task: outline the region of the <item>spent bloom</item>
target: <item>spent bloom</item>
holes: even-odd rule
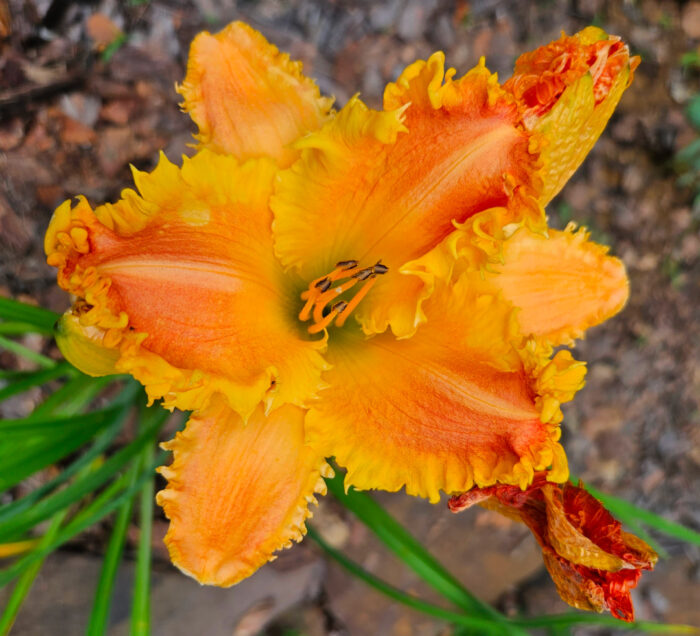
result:
[[[626,621],[633,620],[634,614],[630,593],[640,578],[642,569],[652,570],[658,557],[645,542],[622,530],[621,526],[599,502],[581,487],[574,486],[570,483],[556,484],[550,482],[542,475],[538,475],[526,489],[505,485],[477,488],[449,499],[449,507],[455,513],[477,503],[524,523],[529,527],[542,548],[544,562],[563,600],[579,609],[598,611],[608,610],[616,617]]]
[[[245,24],[235,22],[216,35],[201,32],[192,44],[186,78],[178,89],[199,131],[197,153],[177,167],[163,155],[152,173],[133,171],[137,191],[124,189],[121,200],[92,208],[84,198],[63,203],[55,212],[46,236],[47,261],[58,269],[58,283],[77,298],[58,326],[57,340],[66,358],[89,374],[130,373],[165,407],[193,411],[185,430],[165,447],[173,451],[173,462],[160,470],[169,484],[157,497],[171,523],[166,539],[174,564],[201,582],[226,586],[240,581],[305,532],[304,522],[331,469],[324,458],[333,456],[346,471],[345,483],[363,489],[400,490],[438,502],[441,491],[453,496],[499,486],[530,493],[534,483],[561,484],[569,478],[566,457],[560,442],[561,405],[582,387],[586,367],[562,347],[619,310],[627,300],[628,284],[623,265],[580,229],[548,229],[544,209],[591,149],[630,80],[636,62],[620,40],[592,27],[519,58],[512,78],[502,86],[482,63],[457,80],[440,52],[412,64],[385,90],[383,110],[371,110],[356,96],[337,112],[295,63]]]

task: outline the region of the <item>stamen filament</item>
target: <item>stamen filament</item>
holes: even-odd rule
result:
[[[358,292],[347,304],[347,305],[343,310],[336,323],[336,326],[342,327],[348,317],[370,290],[376,282],[376,276],[372,275],[362,288]]]
[[[350,314],[367,294],[376,282],[376,276],[385,274],[390,269],[379,261],[374,265],[357,270],[359,263],[355,260],[338,261],[334,270],[328,274],[312,281],[307,289],[300,296],[305,303],[298,317],[302,322],[313,318],[313,323],[308,329],[309,333],[314,334],[326,329],[336,319],[336,326],[342,326]],[[359,282],[365,282],[350,300],[339,300],[332,305],[329,312],[324,316],[324,312],[328,304],[352,288]]]
[[[334,309],[329,312],[321,321],[316,322],[308,328],[308,333],[313,334],[318,333],[330,325],[339,313],[338,309]]]
[[[317,299],[313,315],[315,322],[318,322],[323,316],[323,309],[326,304],[358,283],[358,279],[352,278],[338,286],[332,288],[320,295]]]

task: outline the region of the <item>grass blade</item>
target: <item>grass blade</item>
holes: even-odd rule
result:
[[[0,636],[7,636],[10,632],[18,613],[38,574],[43,563],[43,558],[32,563],[22,574],[14,588],[3,613],[0,619]],[[58,532],[63,521],[67,513],[67,510],[63,510],[54,515],[47,531],[38,544],[38,549],[40,549],[52,541]]]
[[[313,527],[307,524],[307,532],[309,537],[331,557],[353,575],[391,599],[418,611],[453,624],[460,625],[475,629],[484,634],[510,634],[509,626],[500,621],[483,618],[477,618],[442,608],[414,597],[375,576],[337,550],[326,543]]]
[[[52,332],[54,324],[58,319],[60,315],[51,311],[7,298],[0,297],[0,318],[5,321],[14,321],[28,323],[34,325],[38,330]]]
[[[0,322],[0,334],[5,335],[23,335],[27,333],[40,333],[48,336],[52,335],[53,331],[51,328],[39,327],[33,324],[25,322],[13,321],[15,322]]]
[[[157,455],[155,460],[140,474],[136,482],[131,486],[126,485],[128,474],[121,476],[99,496],[83,509],[65,526],[61,530],[52,541],[42,548],[35,550],[5,569],[0,571],[0,587],[8,583],[21,574],[31,563],[45,556],[67,541],[116,510],[122,503],[136,494],[146,480],[150,478],[155,468],[163,463],[166,458],[166,453],[162,452]]]
[[[0,454],[0,462],[2,469],[0,476],[0,491],[8,489],[34,473],[52,464],[75,451],[110,424],[119,413],[119,408],[112,408],[83,415],[34,421],[28,420],[20,420],[0,422],[0,431],[5,447]]]
[[[21,499],[0,507],[0,524],[12,517],[34,506],[46,495],[60,486],[83,469],[88,467],[94,460],[108,448],[122,428],[123,420],[120,413],[115,419],[105,430],[98,434],[91,448],[61,471],[57,476],[42,485]],[[140,389],[136,383],[129,383],[120,394],[120,399],[124,398],[126,403],[134,400]]]
[[[67,382],[60,388],[47,397],[41,404],[36,407],[30,416],[31,420],[51,416],[72,415],[78,413],[90,404],[95,397],[108,385],[114,381],[114,377],[109,376],[95,378],[81,374]]]
[[[654,513],[643,509],[623,499],[610,495],[605,494],[586,484],[585,488],[608,508],[612,514],[622,522],[633,526],[642,523],[651,528],[671,537],[700,546],[700,533],[676,522],[671,521]]]
[[[143,484],[139,497],[139,527],[140,533],[139,537],[131,615],[131,636],[149,636],[151,632],[150,627],[150,591],[152,530],[154,499],[154,474]],[[154,447],[147,447],[144,451],[144,464],[148,466],[153,463]]]
[[[11,340],[0,335],[0,348],[7,350],[16,355],[24,358],[36,364],[42,368],[52,368],[57,365],[57,362],[13,340]]]
[[[129,523],[132,514],[134,497],[125,500],[118,509],[107,549],[103,559],[102,567],[95,594],[87,630],[87,634],[104,634],[106,631],[114,586],[116,578],[118,567],[122,557]],[[128,483],[131,488],[139,475],[140,461],[135,461],[129,472]]]
[[[56,511],[74,503],[87,494],[96,490],[124,468],[156,435],[169,415],[168,411],[162,411],[158,418],[148,423],[131,443],[110,457],[96,470],[86,477],[78,479],[65,488],[47,497],[21,513],[15,515],[0,527],[0,540],[18,535],[26,532],[38,523],[49,517]],[[129,414],[130,406],[124,406],[118,416],[123,419]]]
[[[700,629],[689,625],[667,624],[642,621],[627,623],[611,616],[585,612],[572,613],[526,618],[511,619],[512,623],[522,627],[531,628],[563,628],[586,624],[611,627],[621,631],[638,631],[655,634],[700,634]]]
[[[642,621],[634,623],[625,623],[613,617],[584,612],[518,619],[504,619],[506,623],[485,618],[476,618],[445,609],[417,598],[408,594],[368,572],[358,564],[328,544],[311,525],[307,524],[308,536],[325,552],[353,575],[390,598],[420,612],[453,624],[476,630],[476,633],[493,635],[507,633],[513,628],[547,628],[561,630],[580,624],[589,624],[613,627],[627,631],[635,630],[660,634],[700,634],[697,628],[684,625],[669,625]]]
[[[76,372],[72,366],[65,362],[56,364],[54,366],[37,371],[25,373],[16,376],[13,382],[0,389],[0,401],[28,390],[36,386],[42,385],[48,382],[61,377],[75,375]]]
[[[346,493],[343,484],[343,476],[337,473],[335,477],[326,481],[330,490],[336,498],[352,512],[376,534],[378,538],[406,564],[442,595],[459,607],[477,616],[503,621],[505,618],[493,608],[476,598],[453,577],[427,550],[372,498],[366,494],[353,489]]]

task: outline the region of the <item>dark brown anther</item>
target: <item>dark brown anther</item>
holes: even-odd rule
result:
[[[388,272],[389,268],[385,265],[381,263],[381,260],[374,265],[372,269],[374,274],[382,275]]]
[[[356,268],[358,265],[358,261],[356,260],[348,260],[344,261],[341,261],[337,263],[336,264],[336,268],[341,268],[344,270],[348,270]]]
[[[316,288],[323,292],[327,291],[331,286],[332,285],[332,281],[327,277],[317,282],[314,286]]]
[[[352,278],[358,279],[359,281],[363,281],[369,278],[373,273],[373,267],[368,267],[363,269],[362,269],[352,275]]]
[[[342,313],[344,311],[348,304],[346,301],[339,301],[332,306],[332,311],[338,310],[337,311],[338,313]]]

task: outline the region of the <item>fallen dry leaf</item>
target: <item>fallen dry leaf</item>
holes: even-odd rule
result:
[[[102,50],[124,34],[121,30],[109,17],[102,13],[94,13],[86,20],[86,28],[88,35],[94,42],[97,49]]]
[[[61,132],[61,139],[65,144],[86,145],[92,143],[96,138],[96,134],[93,129],[70,117],[64,116],[63,126]]]

